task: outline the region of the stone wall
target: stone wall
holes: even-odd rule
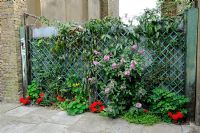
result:
[[[1,100],[9,102],[16,102],[22,94],[22,80],[21,63],[20,44],[19,29],[22,19],[22,15],[26,9],[26,1],[24,0],[0,0],[0,100]]]

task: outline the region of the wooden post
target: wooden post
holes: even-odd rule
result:
[[[195,121],[197,125],[200,125],[200,21],[198,21],[198,37],[197,52],[197,75],[196,80],[197,78],[196,83],[196,106],[195,117]],[[198,2],[198,8],[200,8],[200,2]],[[198,15],[200,19],[200,9],[199,11],[199,14]]]
[[[187,11],[187,23],[186,27],[187,35],[186,40],[187,38],[186,45],[186,84],[185,89],[186,96],[190,98],[190,104],[188,104],[189,114],[190,117],[193,122],[195,115],[195,95],[196,77],[196,58],[197,36],[198,18],[198,9],[194,8],[192,8]]]

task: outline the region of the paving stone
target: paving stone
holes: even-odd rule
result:
[[[6,118],[2,116],[0,116],[0,129],[9,124],[13,119],[11,120],[8,118]]]
[[[61,111],[57,113],[50,118],[51,119],[46,120],[46,122],[58,124],[67,125],[65,126],[70,126],[75,123],[82,117],[85,116],[83,114],[81,115],[72,116],[66,115],[68,114],[64,111]]]
[[[140,125],[138,125],[132,124],[120,119],[116,119],[115,121],[114,119],[114,124],[111,128],[111,133],[141,133],[144,126]]]
[[[189,133],[187,132],[192,133],[200,133],[200,126],[197,126],[193,123],[191,123],[187,125],[182,125],[183,133],[186,133],[184,132]]]
[[[21,119],[16,119],[16,121],[28,123],[39,123],[43,122],[47,120],[53,116],[60,111],[54,110],[53,110],[41,107],[38,107],[38,109],[32,111],[32,112],[22,116],[22,117],[19,118]]]
[[[28,132],[31,133],[69,133],[66,131],[68,131],[66,127],[67,126],[57,124],[49,123],[42,123],[38,125],[33,128]]]
[[[4,113],[11,110],[16,108],[22,105],[19,104],[9,103],[1,103],[0,101],[0,114]]]
[[[193,129],[190,125],[182,125],[181,127],[182,133],[192,133]]]
[[[35,126],[35,124],[23,123],[14,122],[10,122],[5,126],[0,128],[0,133],[24,133],[28,131],[30,129]]]
[[[71,130],[74,130],[83,132],[88,133],[108,133],[112,132],[112,128],[114,124],[114,120],[94,114],[90,113],[85,113],[85,114],[78,122],[68,128]]]
[[[21,117],[30,113],[33,112],[33,111],[39,109],[35,107],[33,107],[32,107],[23,106],[19,107],[15,109],[9,111],[4,114],[8,116]]]
[[[142,133],[182,133],[181,126],[177,125],[169,124],[156,124],[158,125],[150,126],[145,126],[142,131]]]
[[[17,107],[14,103],[13,107],[10,103],[9,105],[5,105],[1,106],[6,108],[0,115],[0,133],[23,133],[27,132],[36,133],[200,133],[200,127],[191,124],[187,125],[182,125],[182,126],[170,124],[159,124],[152,126],[146,126],[131,124],[121,119],[112,119],[100,116],[98,114],[90,113],[86,113],[81,115],[75,116],[68,116],[66,112],[57,110],[52,110],[47,108],[32,106],[31,107],[23,106]]]

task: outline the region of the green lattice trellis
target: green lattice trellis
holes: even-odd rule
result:
[[[150,49],[145,44],[149,38],[143,38],[139,45],[145,48],[145,52],[144,56],[145,60],[145,66],[143,76],[146,83],[151,82],[155,78],[159,79],[157,83],[154,83],[158,86],[164,86],[173,91],[177,93],[184,93],[185,79],[185,34],[184,30],[179,30],[175,29],[169,33],[163,32],[163,40],[159,40],[160,42],[160,47],[159,51],[154,50]],[[79,75],[79,79],[86,78],[85,72],[88,70],[88,62],[84,59],[83,55],[84,47],[82,47],[86,45],[78,45],[80,46],[64,50],[64,54],[60,55],[55,55],[52,51],[55,44],[50,41],[46,41],[38,42],[38,39],[33,39],[29,40],[30,46],[31,72],[32,80],[36,80],[40,82],[44,79],[50,77],[60,82],[61,86],[66,82],[66,79],[73,75]],[[119,34],[120,40],[116,38],[109,39],[109,41],[105,41],[105,39],[95,36],[91,36],[91,38],[96,38],[94,42],[90,42],[90,39],[82,42],[88,45],[91,43],[95,43],[97,47],[103,50],[110,44],[116,43],[115,44],[119,43],[119,41],[123,39],[127,41],[127,42],[131,41],[131,37],[127,39],[128,34]],[[93,99],[100,99],[106,102],[106,98],[103,92],[102,93],[97,87],[94,91]],[[102,82],[104,79],[101,74],[97,74],[99,78]],[[115,33],[111,29],[109,33],[111,35]],[[182,19],[179,21],[182,22]],[[129,28],[132,29],[132,27]]]

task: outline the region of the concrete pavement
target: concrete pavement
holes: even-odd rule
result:
[[[111,119],[103,117],[93,113],[86,113],[76,116],[69,116],[63,111],[56,110],[52,110],[48,108],[33,106],[27,107],[29,106],[21,106],[18,104],[10,104],[0,103],[0,133],[23,133],[27,132],[32,133],[200,133],[200,128],[196,126],[190,125],[185,125],[179,126],[181,125],[166,124],[162,123],[152,126],[147,126],[131,124],[123,120],[119,119]]]

